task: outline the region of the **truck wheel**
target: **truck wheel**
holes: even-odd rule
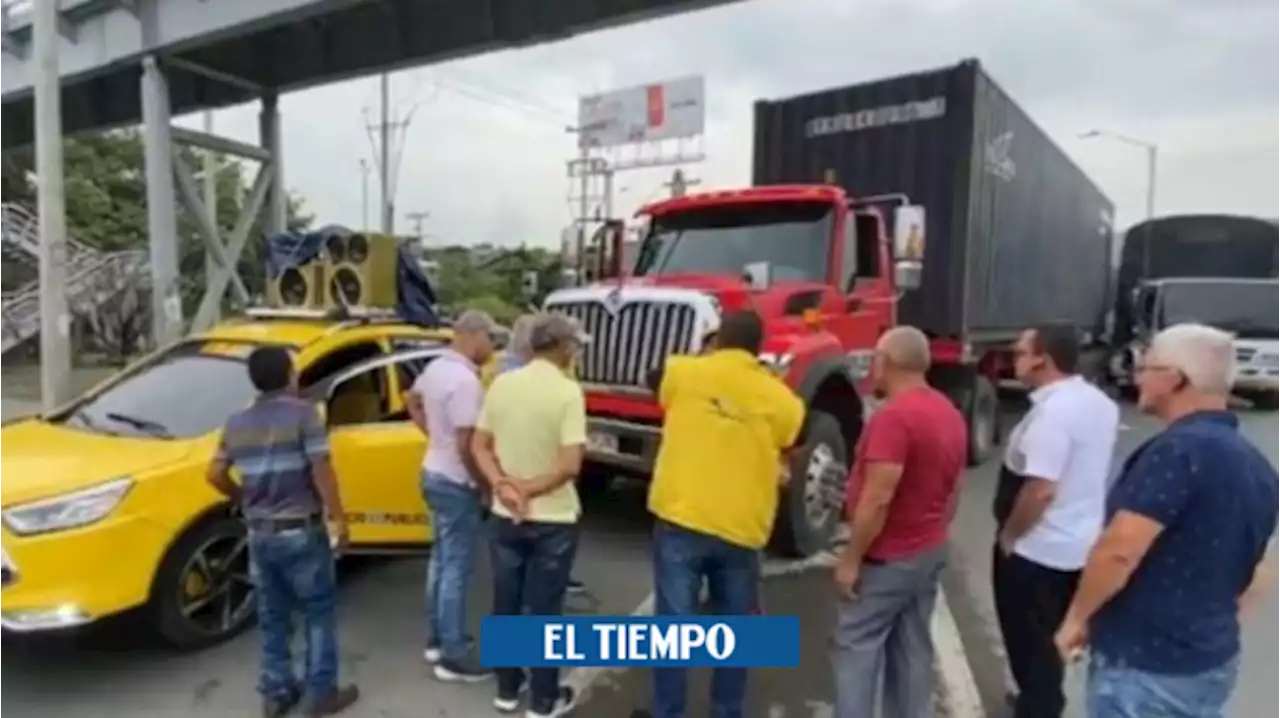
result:
[[[178,649],[191,650],[215,644],[235,636],[250,624],[256,611],[256,596],[249,572],[249,554],[245,530],[240,522],[232,518],[217,517],[204,520],[191,527],[172,547],[162,562],[154,583],[149,608],[151,624],[164,642]]]
[[[984,376],[975,375],[965,406],[965,416],[969,429],[968,464],[972,467],[980,466],[994,453],[999,442],[999,404],[998,395],[992,382]]]
[[[782,497],[774,530],[773,544],[776,551],[788,557],[807,557],[829,548],[843,515],[844,493],[849,470],[849,453],[840,423],[832,414],[815,410],[810,412],[808,441],[791,460],[791,480]]]

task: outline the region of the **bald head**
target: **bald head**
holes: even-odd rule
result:
[[[929,341],[925,334],[917,328],[908,326],[899,326],[891,329],[881,336],[877,344],[877,349],[884,357],[888,365],[902,371],[922,374],[928,371],[931,363],[931,355]]]

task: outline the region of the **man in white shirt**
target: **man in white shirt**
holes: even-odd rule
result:
[[[993,584],[998,617],[1017,694],[1012,697],[1016,718],[1060,718],[1066,703],[1062,688],[1064,664],[1052,641],[1069,605],[1086,559],[1103,526],[1108,482],[1119,421],[1119,407],[1105,394],[1076,373],[1080,340],[1074,329],[1050,326],[1023,331],[1015,348],[1015,373],[1030,389],[1031,410],[1010,434],[994,507],[998,531],[993,563]]]

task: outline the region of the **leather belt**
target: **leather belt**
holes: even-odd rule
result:
[[[278,533],[291,530],[311,528],[323,525],[323,522],[319,514],[306,517],[246,518],[246,524],[250,530],[272,533]]]

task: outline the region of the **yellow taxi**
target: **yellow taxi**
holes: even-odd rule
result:
[[[401,395],[424,365],[441,352],[449,333],[389,320],[326,320],[262,314],[229,321],[147,356],[57,411],[8,423],[0,431],[3,585],[0,621],[7,632],[29,632],[78,626],[136,609],[144,612],[148,625],[173,646],[189,648],[210,644],[234,635],[251,621],[255,609],[243,529],[224,500],[205,481],[223,421],[255,399],[244,362],[252,348],[273,343],[293,351],[303,393],[320,405],[329,426],[333,459],[349,521],[352,552],[402,553],[422,549],[430,538],[427,514],[417,484],[426,439],[410,420]]]

